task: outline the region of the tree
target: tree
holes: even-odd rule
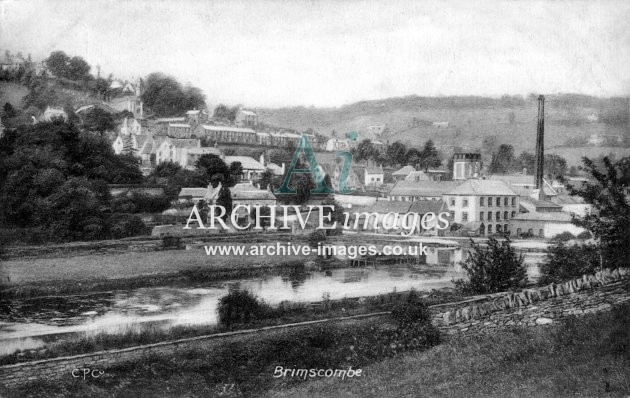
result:
[[[273,178],[273,173],[268,167],[261,175],[259,182],[260,188],[262,189],[266,189],[272,184]]]
[[[591,232],[597,241],[600,252],[600,267],[613,268],[626,266],[627,260],[630,256],[630,200],[628,196],[628,191],[630,187],[630,157],[625,157],[614,163],[607,157],[602,158],[602,165],[598,166],[595,162],[585,157],[583,161],[584,166],[580,168],[588,174],[592,181],[587,182],[579,186],[566,185],[570,194],[580,196],[584,202],[593,206],[594,211],[582,217],[574,217],[573,223]]]
[[[584,275],[596,272],[600,265],[600,253],[598,247],[592,244],[572,245],[568,245],[563,242],[558,242],[557,244],[549,247],[546,251],[546,257],[540,268],[541,276],[539,283],[541,284],[558,283]]]
[[[107,131],[113,131],[115,127],[115,123],[113,115],[98,107],[94,107],[88,111],[85,117],[83,125],[87,130],[100,133],[101,135]]]
[[[230,189],[226,185],[222,185],[217,198],[216,203],[218,206],[222,206],[226,209],[223,219],[227,219],[231,215],[232,209],[232,201]],[[219,208],[214,210],[219,211]]]
[[[365,161],[373,159],[378,155],[378,152],[374,146],[370,139],[365,139],[359,143],[356,148],[353,149],[353,153],[354,157],[357,161]]]
[[[191,86],[183,87],[175,78],[159,73],[152,73],[145,79],[145,88],[142,94],[142,99],[149,108],[159,116],[172,116],[179,115],[189,109],[194,108],[200,109],[205,108],[205,98],[200,90]]]
[[[234,122],[239,109],[238,105],[231,108],[223,104],[219,104],[214,110],[213,115],[214,118],[219,119],[226,120],[232,123]]]
[[[405,155],[405,160],[408,165],[412,165],[413,167],[417,167],[419,164],[421,160],[422,156],[422,154],[418,149],[414,148],[410,148]]]
[[[483,139],[482,144],[482,152],[488,154],[493,154],[498,144],[498,140],[496,136],[488,136]]]
[[[45,61],[47,67],[50,72],[54,75],[60,77],[66,77],[68,72],[68,65],[70,58],[65,52],[61,51],[56,51],[51,53]]]
[[[243,168],[241,162],[232,162],[229,167],[228,170],[229,179],[230,185],[240,182],[242,174],[243,174]]]
[[[467,272],[469,280],[458,280],[454,281],[456,288],[466,294],[485,294],[506,291],[524,286],[527,279],[522,255],[518,255],[512,246],[510,240],[507,236],[502,242],[490,237],[487,242],[487,246],[483,247],[471,239],[471,248],[468,252],[468,256],[462,264],[463,269]]]
[[[225,163],[220,157],[212,154],[206,154],[201,156],[198,160],[196,164],[197,169],[201,169],[206,173],[213,183],[213,186],[216,186],[220,182],[227,182],[230,178],[230,174],[228,166]]]
[[[71,58],[68,62],[67,69],[67,73],[65,77],[72,80],[80,80],[87,79],[91,77],[89,74],[91,68],[87,62],[81,57],[76,56]]]
[[[560,179],[564,177],[567,172],[567,164],[566,160],[562,157],[556,154],[548,154],[544,156],[544,168],[545,174],[553,179]]]
[[[523,151],[519,156],[516,162],[521,170],[526,170],[526,174],[533,175],[535,167],[536,160],[534,154],[529,152]]]
[[[421,153],[420,162],[421,167],[423,168],[425,172],[430,168],[435,168],[441,166],[441,161],[437,150],[433,142],[429,139],[425,144],[423,149]]]
[[[511,172],[513,170],[515,162],[514,157],[514,150],[512,145],[506,144],[501,144],[496,152],[493,154],[489,170],[490,173],[498,173],[502,174]]]
[[[386,153],[387,159],[387,163],[391,165],[402,165],[405,161],[406,148],[403,144],[397,141],[387,147]]]

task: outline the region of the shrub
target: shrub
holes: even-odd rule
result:
[[[599,251],[596,245],[573,245],[567,246],[563,241],[557,244],[548,248],[546,252],[546,257],[540,268],[541,276],[539,283],[543,284],[556,283],[582,276],[584,274],[594,273],[600,266],[601,261]]]
[[[468,257],[461,265],[468,274],[469,280],[454,280],[455,288],[465,294],[484,294],[505,291],[524,286],[527,280],[525,268],[522,255],[517,255],[508,236],[504,241],[500,242],[494,238],[490,237],[485,248],[471,240],[472,249],[468,253]]]
[[[406,301],[396,306],[392,312],[392,316],[399,326],[401,328],[405,328],[410,326],[419,324],[423,325],[430,324],[430,312],[428,306],[420,299],[415,290],[411,290]]]
[[[147,233],[147,228],[143,221],[137,215],[129,214],[114,214],[109,220],[109,233],[111,237],[116,239],[128,237],[145,234]]]
[[[247,322],[264,318],[270,309],[268,305],[261,301],[252,293],[246,290],[232,290],[227,295],[220,298],[217,309],[220,325],[229,326],[234,323]]]
[[[588,231],[584,231],[579,234],[578,234],[576,238],[581,240],[585,240],[590,239],[592,238],[592,234]]]
[[[311,247],[317,247],[320,242],[322,242],[326,241],[326,232],[323,230],[317,230],[315,231],[309,235],[309,243]]]
[[[559,242],[566,242],[570,240],[575,239],[575,235],[574,235],[570,232],[566,231],[556,235],[552,238],[552,241]]]

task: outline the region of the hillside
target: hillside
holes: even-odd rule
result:
[[[21,109],[22,105],[22,100],[28,93],[28,89],[26,86],[12,82],[0,81],[0,106],[2,106],[7,102],[11,104],[16,108]]]
[[[283,126],[302,131],[311,128],[324,135],[329,135],[335,129],[340,137],[347,131],[359,131],[360,137],[374,138],[368,131],[368,127],[374,125],[386,125],[389,131],[380,138],[392,141],[400,141],[411,146],[419,146],[430,138],[438,145],[467,145],[473,148],[480,148],[482,140],[488,136],[497,136],[499,143],[511,143],[517,151],[533,150],[536,132],[537,110],[536,98],[505,97],[501,99],[477,97],[451,97],[431,98],[412,96],[360,102],[336,108],[302,108],[258,109],[261,121],[270,125]],[[546,100],[546,146],[550,151],[555,147],[564,146],[571,141],[575,147],[586,141],[591,134],[623,135],[630,141],[628,118],[628,99],[607,99],[568,94],[548,96]],[[435,127],[432,122],[447,122],[448,126]]]

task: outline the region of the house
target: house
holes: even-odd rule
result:
[[[432,201],[434,200],[424,201],[416,201],[411,203],[408,212],[419,214],[417,229],[416,227],[416,233],[422,235],[434,236],[443,235],[444,229],[437,229],[438,223],[438,217],[440,213],[448,212],[449,210],[445,202],[441,200]],[[425,223],[428,228],[423,228],[421,224],[422,218],[427,213],[432,213],[436,215],[430,222],[428,218]]]
[[[462,182],[452,181],[423,181],[419,182],[402,180],[395,183],[395,184],[387,196],[390,201],[407,201],[411,202],[421,200],[441,200],[444,193],[457,186]]]
[[[258,125],[258,116],[255,112],[248,110],[244,109],[240,109],[237,113],[235,118],[235,122],[237,126],[242,127],[247,127],[256,128]]]
[[[414,167],[409,165],[407,165],[396,171],[391,174],[395,181],[397,181],[404,180],[409,174],[416,171]]]
[[[421,181],[432,181],[432,180],[425,172],[421,171],[414,171],[410,173],[403,179],[406,181],[420,182]]]
[[[338,137],[333,137],[326,141],[325,150],[330,152],[337,151],[344,151],[349,149],[348,139],[336,138]]]
[[[62,119],[66,122],[68,120],[68,116],[66,112],[62,108],[52,107],[48,106],[41,117],[40,120],[45,122],[49,122],[55,119]]]
[[[193,133],[191,124],[186,123],[169,123],[167,129],[167,134],[169,137],[178,138],[188,139],[193,138]]]
[[[250,128],[246,128],[225,126],[220,126],[203,124],[201,126],[199,138],[204,138],[209,141],[213,141],[216,143],[225,144],[229,143],[240,144],[247,144],[254,145],[258,144],[258,137],[255,131]]]
[[[283,176],[285,171],[285,165],[284,163],[280,166],[274,163],[267,163],[266,168],[270,170],[274,176]]]
[[[464,180],[479,177],[481,170],[481,155],[477,153],[455,153],[453,156],[453,180]]]
[[[593,205],[584,202],[583,198],[577,196],[573,196],[566,194],[560,194],[556,196],[551,198],[550,197],[550,201],[561,207],[561,211],[571,214],[582,217],[590,214],[593,210]]]
[[[475,225],[480,235],[491,235],[495,233],[505,233],[510,231],[509,221],[519,214],[519,197],[508,185],[501,181],[470,179],[445,192],[442,197],[446,203],[451,214],[453,222],[465,226],[469,223],[481,222],[481,224]]]
[[[449,127],[449,122],[445,121],[434,121],[433,123],[432,121],[432,126],[439,128],[445,128]]]
[[[378,137],[385,131],[386,127],[385,125],[373,125],[368,127],[368,132],[369,136],[374,137]]]
[[[230,188],[231,196],[234,207],[238,205],[263,206],[275,205],[277,201],[275,196],[269,189],[262,190],[253,185],[251,181],[239,183]]]
[[[623,139],[621,135],[609,135],[595,134],[591,134],[588,141],[588,145],[598,146],[613,145],[617,145],[623,143]]]
[[[126,117],[121,124],[120,129],[120,134],[125,135],[139,135],[143,133],[142,125],[137,119],[133,118]]]
[[[236,162],[240,163],[242,168],[242,172],[241,179],[251,182],[260,178],[262,174],[266,168],[258,161],[251,157],[243,156],[225,156],[224,161],[228,166]]]
[[[384,182],[384,172],[382,166],[374,167],[376,166],[356,166],[352,168],[361,180],[362,185],[366,187],[375,188],[381,186]]]
[[[336,160],[329,163],[320,164],[324,170],[325,174],[330,177],[331,184],[330,188],[337,190],[339,189],[339,186],[341,174],[341,164]],[[346,185],[346,188],[356,191],[364,191],[365,187],[362,182],[363,180],[363,175],[359,176],[356,168],[350,168],[348,175],[345,181]]]
[[[143,119],[144,117],[144,109],[142,100],[138,96],[132,95],[127,95],[125,96],[111,99],[108,104],[109,106],[119,112],[127,111],[133,114],[134,118]]]
[[[556,190],[548,179],[543,178],[543,187],[542,192],[536,192],[535,183],[535,179],[533,175],[521,174],[496,174],[488,177],[489,180],[497,181],[501,181],[505,183],[515,192],[520,196],[523,197],[541,196],[545,198],[549,198],[557,195],[558,194]]]
[[[374,232],[387,233],[400,233],[403,229],[403,217],[395,217],[392,213],[403,215],[409,212],[410,204],[404,202],[382,201],[377,201],[365,212],[376,214],[376,218],[370,216],[368,219],[362,218],[353,222],[368,230],[374,230],[374,226],[377,225],[378,229]],[[384,223],[387,228],[383,227]]]
[[[197,139],[181,139],[169,137],[160,144],[156,151],[155,162],[157,164],[170,161],[176,163],[184,167],[190,168],[195,166],[189,164],[188,153],[188,149],[197,148],[201,148],[200,141]],[[211,150],[215,148],[207,148]]]
[[[200,187],[182,188],[178,196],[178,202],[191,202],[197,204],[200,200],[204,200],[208,204],[214,204],[222,187],[220,182],[217,187],[213,187],[210,183],[206,188]]]
[[[564,232],[569,232],[576,236],[586,230],[577,226],[572,223],[572,217],[569,213],[563,212],[553,212],[549,213],[543,212],[529,212],[519,214],[510,221],[511,229],[518,237],[526,233],[541,238],[552,238]]]

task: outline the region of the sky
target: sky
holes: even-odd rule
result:
[[[425,1],[388,0],[378,1],[186,1],[76,1],[0,0],[0,49],[33,54],[33,59],[44,59],[51,51],[62,50],[73,56],[81,56],[93,66],[100,65],[102,74],[125,78],[141,77],[157,70],[203,89],[209,103],[240,104],[251,107],[309,106],[332,107],[363,100],[402,96],[474,95],[495,96],[514,94],[571,92],[599,96],[630,95],[630,1]]]

